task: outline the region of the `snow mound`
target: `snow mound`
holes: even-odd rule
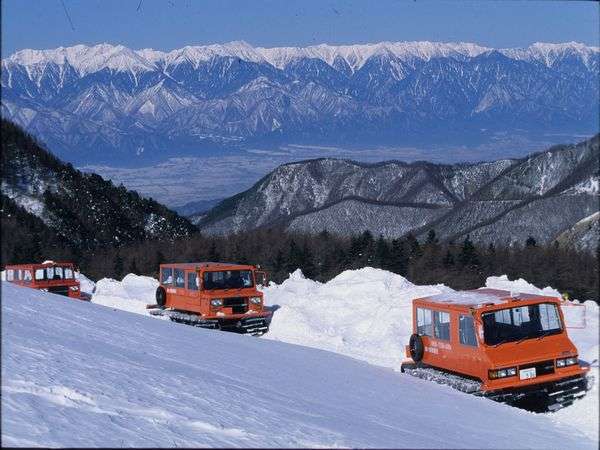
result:
[[[76,278],[79,280],[80,284],[80,288],[81,292],[82,292],[92,295],[95,289],[96,283],[95,283],[82,273],[76,272]]]
[[[512,281],[508,279],[507,275],[503,275],[501,276],[496,276],[488,277],[486,281],[486,287],[495,289],[506,290],[512,292],[516,292],[552,296],[561,297],[560,292],[548,286],[543,289],[540,289],[529,283],[525,280],[521,278]]]
[[[164,322],[5,283],[2,290],[2,365],[1,420],[2,444],[8,446],[81,447],[241,447],[510,448],[596,448],[596,443],[549,419],[509,407],[331,353],[288,344]]]
[[[120,281],[109,278],[103,278],[96,283],[96,288],[91,300],[94,303],[126,311],[145,315],[147,314],[146,305],[155,303],[155,291],[159,284],[157,280],[151,277],[128,274]]]
[[[273,284],[263,289],[266,305],[275,310],[269,333],[265,335],[265,339],[273,339],[326,350],[350,356],[376,365],[399,369],[412,328],[411,302],[413,298],[453,291],[444,285],[424,286],[414,285],[403,277],[380,269],[366,267],[362,269],[346,271],[326,283],[320,283],[304,278],[299,269],[280,285]]]

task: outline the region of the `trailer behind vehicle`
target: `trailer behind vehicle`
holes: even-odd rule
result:
[[[69,297],[80,300],[89,300],[82,295],[80,288],[80,283],[76,276],[76,272],[73,263],[69,262],[62,262],[46,261],[40,264],[33,263],[29,264],[7,265],[5,268],[5,277],[6,281],[14,283],[23,286]]]

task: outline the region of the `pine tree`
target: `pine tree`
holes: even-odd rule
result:
[[[301,249],[299,248],[294,239],[291,239],[289,246],[288,255],[287,259],[285,263],[286,272],[291,273],[295,271],[295,270],[302,267],[303,261],[303,257]]]
[[[397,274],[404,276],[407,274],[408,259],[404,251],[403,244],[402,240],[398,239],[393,239],[390,254],[390,259],[389,270]]]
[[[532,248],[537,246],[537,243],[534,237],[530,236],[529,236],[526,241],[525,245],[529,248]]]
[[[386,241],[381,234],[378,239],[375,246],[375,257],[374,266],[383,269],[387,269],[390,263],[390,250],[388,245]]]
[[[118,253],[117,253],[114,264],[113,268],[113,272],[115,277],[115,279],[119,280],[122,279],[124,268],[124,263],[122,258],[120,254]]]
[[[426,245],[435,245],[439,244],[439,241],[437,237],[434,229],[430,229],[428,233],[426,241]]]
[[[475,266],[479,265],[479,261],[477,253],[475,247],[473,243],[470,238],[468,234],[463,243],[459,257],[459,262],[464,266]]]
[[[137,274],[139,275],[140,273],[139,269],[136,262],[136,258],[134,257],[133,257],[130,262],[128,269],[128,273]]]
[[[455,263],[453,254],[451,253],[449,249],[448,249],[442,261],[443,265],[447,268],[454,266]]]
[[[217,250],[216,244],[214,240],[213,240],[210,247],[208,256],[208,260],[212,262],[218,262],[221,258],[219,253]]]
[[[301,253],[301,266],[300,266],[305,277],[310,278],[314,278],[316,274],[316,268],[313,257],[312,253],[308,244],[308,240],[305,240],[303,246]]]

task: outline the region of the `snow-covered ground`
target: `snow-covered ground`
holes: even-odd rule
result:
[[[321,349],[352,357],[369,363],[398,371],[404,356],[404,348],[412,332],[411,305],[412,298],[453,291],[449,287],[442,285],[420,286],[413,284],[401,276],[383,270],[366,267],[360,270],[346,271],[327,283],[319,283],[306,278],[298,270],[280,285],[273,283],[264,289],[266,304],[275,310],[270,330],[263,338]],[[593,388],[584,399],[567,408],[549,416],[557,422],[569,424],[592,439],[598,440],[599,408],[599,379],[598,362],[599,342],[598,305],[592,301],[581,303],[574,301],[573,306],[563,308],[570,335],[580,352],[581,359],[592,363]],[[148,315],[145,305],[155,302],[155,292],[158,282],[152,278],[129,274],[121,281],[105,279],[98,281],[92,302],[136,313]],[[549,286],[539,288],[522,279],[510,280],[504,275],[486,279],[486,287],[511,291],[560,296],[557,290]]]
[[[146,305],[156,303],[155,298],[155,291],[159,284],[157,280],[151,277],[128,274],[120,281],[109,278],[105,278],[98,281],[95,286],[95,290],[91,302],[106,306],[140,314],[147,314]]]
[[[264,339],[207,330],[156,320],[148,317],[3,283],[2,288],[2,446],[221,446],[315,447],[506,448],[595,448],[598,443],[551,419],[476,397],[331,352]],[[299,274],[288,284],[303,296]],[[375,293],[355,286],[365,302]],[[305,280],[318,302],[319,286]],[[388,286],[393,290],[402,286],[390,276]],[[282,296],[279,314],[287,307]],[[346,296],[355,291],[348,286]],[[371,290],[379,286],[374,280]]]

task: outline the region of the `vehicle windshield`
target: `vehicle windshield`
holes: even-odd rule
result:
[[[203,279],[203,287],[205,290],[224,289],[253,287],[253,283],[252,272],[248,270],[233,270],[231,271],[218,271],[204,272]]]
[[[550,303],[537,304],[500,310],[489,313],[482,314],[484,330],[484,340],[487,345],[497,345],[502,343],[542,337],[551,334],[561,333],[562,327],[557,305]]]

